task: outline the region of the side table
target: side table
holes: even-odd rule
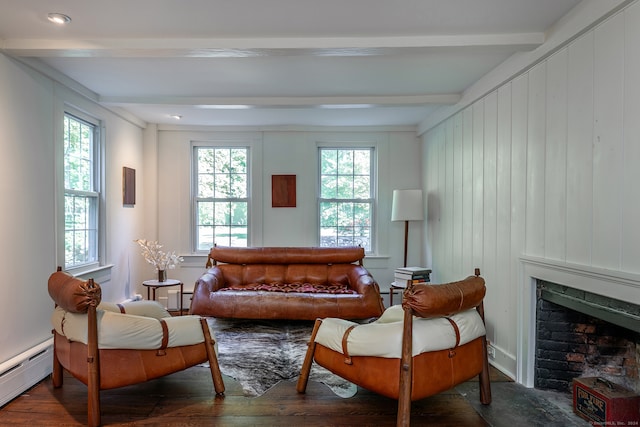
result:
[[[181,281],[173,279],[168,279],[161,282],[157,280],[147,280],[143,282],[143,286],[147,287],[147,299],[150,299],[150,293],[152,289],[152,298],[155,302],[156,298],[156,289],[165,287],[178,286],[180,287],[179,296],[179,315],[182,315],[183,311],[183,284]]]
[[[389,295],[389,305],[392,306],[393,304],[393,300],[394,290],[401,290],[400,292],[402,293],[407,288],[403,286],[397,286],[395,281],[390,284]]]

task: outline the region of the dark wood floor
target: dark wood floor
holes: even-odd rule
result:
[[[101,392],[102,425],[117,426],[301,426],[395,426],[397,402],[360,389],[354,397],[346,399],[337,396],[322,384],[310,381],[305,394],[297,394],[295,381],[282,381],[260,397],[254,398],[243,397],[240,385],[225,375],[226,392],[224,397],[215,397],[208,368],[195,367],[178,373],[142,384]],[[66,375],[63,388],[54,389],[49,377],[0,409],[0,426],[73,426],[86,425],[87,416],[86,387],[74,378]],[[412,425],[463,426],[484,426],[488,425],[461,394],[453,390],[413,403],[412,408]],[[501,374],[492,369],[492,381],[509,381]],[[478,396],[467,397],[478,400]]]

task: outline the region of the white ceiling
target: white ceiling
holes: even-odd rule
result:
[[[21,58],[54,76],[60,73],[89,89],[103,104],[121,108],[147,122],[162,124],[233,126],[366,126],[417,125],[438,107],[456,102],[470,85],[516,52],[534,49],[544,41],[544,32],[581,0],[161,0],[111,0],[107,1],[49,0],[0,0],[0,48],[7,54]],[[48,12],[61,12],[71,17],[72,22],[62,28],[47,21]],[[182,116],[180,121],[170,117],[175,114]]]

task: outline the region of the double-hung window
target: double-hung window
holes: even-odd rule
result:
[[[249,180],[248,176],[249,166],[249,149],[245,147],[226,147],[194,146],[195,194],[194,200],[195,222],[195,251],[207,251],[216,244],[224,246],[248,247],[249,213]]]
[[[63,157],[64,183],[64,247],[65,269],[84,268],[99,264],[99,230],[100,194],[99,127],[95,124],[67,113],[64,116],[64,129],[63,133],[64,149]]]
[[[372,242],[374,194],[373,177],[373,148],[327,148],[321,147],[319,152],[320,166],[319,224],[320,246],[330,247],[341,246],[362,246],[368,254],[373,251]]]

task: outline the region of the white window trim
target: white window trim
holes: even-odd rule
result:
[[[389,140],[387,134],[374,133],[369,136],[360,134],[353,140],[350,135],[337,136],[331,139],[327,138],[319,139],[315,139],[316,150],[318,154],[321,148],[373,148],[374,157],[372,166],[373,186],[372,192],[374,201],[373,203],[372,226],[372,239],[371,244],[372,252],[367,254],[368,259],[380,256],[379,249],[388,247],[388,227],[382,227],[378,218],[378,212],[380,212],[380,192],[389,192],[389,172],[386,167],[381,167],[380,160],[388,158],[389,152]],[[317,160],[316,180],[316,237],[318,246],[320,237],[319,233],[320,227],[319,209],[320,191],[319,169],[320,159]]]
[[[197,188],[195,155],[195,147],[210,147],[215,148],[228,147],[248,148],[248,183],[247,196],[248,200],[247,215],[248,226],[247,231],[247,246],[262,246],[262,215],[261,211],[262,201],[262,190],[259,182],[256,182],[256,177],[262,177],[261,159],[262,151],[259,137],[240,137],[236,139],[232,138],[209,140],[192,140],[190,144],[190,202],[189,243],[192,253],[201,255],[209,252],[204,250],[197,250],[196,244],[197,240],[196,235],[197,213],[196,200]]]
[[[64,244],[65,232],[64,216],[65,202],[64,171],[64,133],[63,124],[65,115],[69,114],[96,126],[97,136],[96,164],[99,168],[97,188],[99,193],[98,204],[98,249],[97,262],[82,265],[64,270],[75,276],[82,276],[89,273],[98,272],[113,267],[106,263],[106,190],[105,137],[106,131],[102,120],[84,112],[68,104],[64,104],[59,113],[55,114],[57,132],[54,138],[57,147],[56,164],[57,195],[56,200],[57,205],[56,228],[56,239],[57,245],[56,264],[65,269],[65,248]]]

